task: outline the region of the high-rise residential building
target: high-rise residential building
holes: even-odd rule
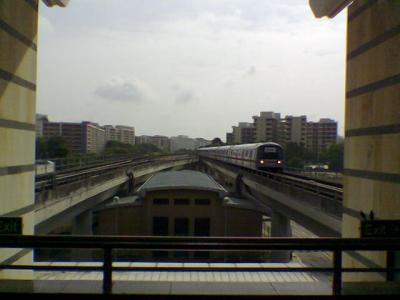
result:
[[[196,148],[204,147],[210,145],[211,143],[211,141],[203,138],[198,138],[194,139],[196,140]]]
[[[148,139],[148,143],[149,143],[156,146],[157,147],[162,150],[168,152],[170,151],[171,143],[169,137],[165,136],[157,135],[153,136],[150,136]]]
[[[96,123],[88,122],[82,122],[83,134],[83,138],[85,149],[85,153],[99,153],[103,151],[104,150],[105,142],[105,130]]]
[[[58,136],[62,137],[66,146],[71,153],[75,154],[100,153],[104,149],[105,139],[105,130],[95,123],[89,122],[74,123],[66,122],[43,122],[43,136],[47,138]]]
[[[183,135],[177,135],[179,136],[171,137],[171,152],[174,152],[181,149],[191,150],[195,150],[197,148],[196,141],[196,140]]]
[[[135,143],[135,131],[134,127],[130,126],[117,125],[115,128],[116,128],[116,130],[117,140],[124,143],[134,145]]]
[[[241,144],[254,143],[256,139],[256,129],[253,123],[241,122],[239,122],[238,126],[232,126],[233,142],[235,144]]]
[[[230,145],[234,144],[233,139],[233,133],[226,133],[226,144]]]
[[[36,136],[38,137],[42,137],[43,135],[43,124],[44,122],[48,122],[48,118],[47,115],[40,114],[36,114]]]
[[[66,146],[71,153],[76,154],[84,154],[85,152],[84,140],[82,124],[80,123],[56,122],[43,122],[43,137],[47,138],[59,136],[63,138]]]
[[[280,142],[281,138],[279,133],[281,132],[280,119],[280,113],[268,112],[261,112],[259,116],[253,116],[255,131],[255,142]]]
[[[306,145],[307,118],[305,115],[299,116],[293,116],[289,115],[282,119],[281,125],[283,137],[281,139],[284,145],[285,144],[290,142],[298,144]]]
[[[146,135],[142,135],[140,136],[136,136],[135,139],[135,143],[138,144],[143,144],[150,143],[151,137],[151,136]]]
[[[306,148],[317,155],[317,157],[320,157],[321,153],[328,149],[330,145],[335,144],[337,140],[337,122],[333,120],[326,118],[322,118],[317,122],[307,122],[306,139]]]
[[[116,128],[114,126],[110,125],[103,126],[103,127],[105,131],[105,137],[106,141],[118,141],[117,138]]]
[[[103,127],[105,131],[105,137],[106,141],[118,141],[126,144],[130,144],[134,145],[135,143],[135,131],[134,127],[130,126],[117,125],[115,127],[111,125],[105,125]]]

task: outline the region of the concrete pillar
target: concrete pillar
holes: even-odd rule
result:
[[[22,217],[23,227],[23,234],[28,235],[33,234],[34,220],[34,173],[35,133],[36,79],[38,6],[37,1],[0,1],[0,204],[0,217]],[[0,249],[0,263],[23,264],[32,264],[32,251],[28,249]],[[33,272],[25,271],[13,271],[5,270],[0,272],[0,278],[12,279],[31,278]]]
[[[72,235],[92,235],[92,227],[93,221],[92,212],[91,210],[87,210],[74,218],[72,226]]]
[[[290,223],[290,219],[284,215],[276,211],[272,211],[271,216],[271,237],[291,237],[292,235]],[[273,251],[271,254],[271,262],[280,262],[285,263],[291,261],[291,251]]]
[[[91,210],[87,210],[74,218],[72,225],[72,235],[92,235],[92,229],[93,219]],[[93,249],[72,249],[71,254],[71,261],[92,261],[93,255]]]
[[[348,11],[346,95],[345,130],[345,146],[344,197],[343,206],[347,209],[343,215],[343,237],[360,237],[360,211],[364,211],[367,215],[372,210],[377,219],[400,219],[400,58],[400,1],[394,0],[370,1],[360,0],[353,2]],[[343,258],[345,267],[386,266],[386,252],[358,252],[356,253],[346,253]],[[378,274],[360,273],[344,275],[344,281],[386,280]]]

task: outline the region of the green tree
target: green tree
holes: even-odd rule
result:
[[[117,141],[108,141],[105,146],[104,153],[104,154],[109,155],[113,155],[117,154],[119,155],[123,154],[130,155],[141,155],[158,154],[163,153],[163,151],[159,149],[159,148],[152,144],[137,144],[135,145],[127,144]]]
[[[209,145],[213,147],[216,146],[221,146],[225,145],[219,137],[214,138],[211,142],[211,145]]]
[[[47,140],[43,137],[37,137],[36,140],[36,145],[35,150],[36,148],[35,155],[36,159],[44,159],[48,158]]]
[[[58,137],[51,137],[47,139],[48,138],[40,137],[36,138],[36,149],[35,153],[36,159],[62,158],[66,157],[69,153],[68,148],[66,147],[64,139],[62,137],[56,136]]]
[[[323,160],[328,164],[330,169],[336,172],[342,172],[343,170],[344,158],[344,145],[343,143],[339,143],[337,144],[333,144],[321,155],[322,160]]]
[[[293,157],[286,161],[286,165],[289,167],[300,169],[303,169],[304,167],[304,162],[301,158],[297,157]]]
[[[307,162],[311,162],[316,161],[316,155],[307,150],[303,144],[293,143],[295,142],[291,142],[285,145],[285,154],[286,166],[296,168],[303,168],[306,163]]]
[[[57,136],[55,137],[50,137],[47,141],[47,149],[48,157],[46,158],[62,158],[67,156],[69,152],[67,147],[66,147],[64,139],[61,137]]]

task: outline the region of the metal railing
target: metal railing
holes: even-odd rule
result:
[[[103,294],[112,294],[112,271],[119,271],[127,272],[132,271],[167,271],[171,272],[178,271],[240,271],[257,272],[261,271],[276,272],[331,272],[333,277],[332,284],[332,295],[340,295],[342,291],[342,273],[347,272],[351,273],[358,272],[386,273],[388,278],[393,278],[393,272],[399,272],[400,268],[396,268],[391,265],[378,268],[348,268],[342,266],[342,255],[344,251],[362,250],[367,251],[385,251],[389,254],[400,250],[400,239],[383,239],[379,238],[357,239],[324,238],[316,239],[280,238],[196,237],[148,237],[138,236],[134,237],[94,236],[26,236],[4,235],[0,237],[0,248],[62,248],[69,249],[73,248],[102,249],[103,253],[102,266],[91,266],[51,265],[47,266],[30,264],[26,265],[0,264],[0,270],[37,270],[60,271],[101,271],[103,275]],[[254,267],[240,268],[184,267],[118,267],[113,265],[113,251],[117,249],[145,250],[150,251],[156,250],[193,251],[275,251],[283,250],[290,251],[294,250],[301,251],[331,251],[333,255],[333,265],[329,267]]]
[[[285,167],[284,170],[286,174],[290,174],[300,176],[304,178],[307,178],[314,179],[323,183],[331,184],[336,186],[338,187],[342,187],[342,184],[343,174],[339,172],[336,172],[328,170],[312,170],[302,169],[290,167]]]
[[[276,172],[271,172],[260,170],[252,169],[245,167],[236,165],[229,162],[213,159],[215,158],[209,157],[201,156],[201,159],[205,159],[213,162],[214,163],[229,166],[238,174],[253,176],[260,178],[269,179],[267,180],[275,184],[284,185],[303,190],[307,191],[313,194],[318,195],[326,199],[341,202],[343,195],[343,190],[341,187],[337,187],[334,183],[327,182],[323,183],[306,178],[300,178],[291,174],[282,173]],[[240,168],[240,172],[238,171]]]

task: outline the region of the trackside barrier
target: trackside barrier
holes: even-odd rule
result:
[[[10,269],[15,270],[78,271],[101,271],[103,275],[103,294],[112,294],[112,271],[165,271],[169,272],[180,271],[245,271],[249,272],[253,271],[286,272],[331,272],[333,277],[332,290],[332,295],[340,295],[342,290],[342,273],[347,272],[373,272],[386,273],[387,277],[392,279],[394,272],[399,272],[400,268],[394,268],[390,263],[387,267],[375,268],[342,268],[342,255],[344,251],[388,251],[389,254],[400,250],[400,239],[392,238],[365,238],[361,239],[337,238],[304,239],[292,238],[246,238],[196,237],[157,237],[85,236],[36,236],[0,235],[0,248],[62,248],[69,249],[73,248],[102,249],[103,253],[102,266],[47,266],[0,264],[0,270]],[[313,251],[329,251],[333,253],[333,265],[329,267],[249,267],[245,268],[195,267],[113,267],[113,249],[150,250],[207,251],[259,251],[282,250]]]

